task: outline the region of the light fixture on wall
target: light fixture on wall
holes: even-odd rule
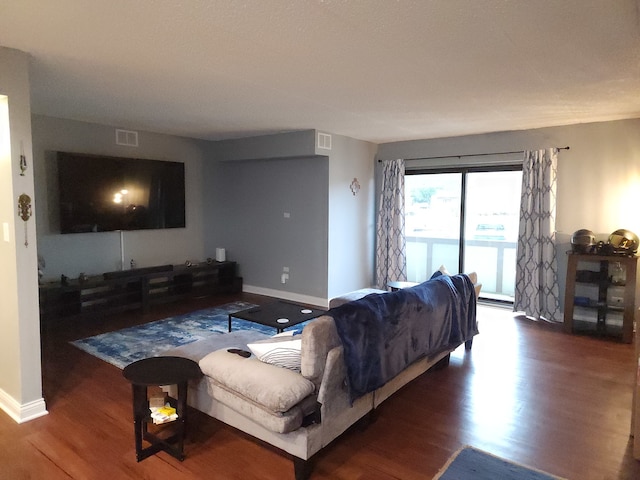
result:
[[[350,189],[353,195],[355,196],[359,191],[361,187],[357,179],[357,178],[354,177],[354,178],[350,185]]]
[[[27,164],[26,157],[24,154],[24,149],[23,144],[21,141],[20,148],[20,160],[19,164],[21,173],[20,172],[20,176],[24,176],[27,168]]]
[[[27,221],[31,218],[32,214],[32,210],[31,197],[25,193],[22,193],[18,198],[18,214],[24,223],[25,235],[25,240],[24,244],[26,248],[28,246],[28,242]]]

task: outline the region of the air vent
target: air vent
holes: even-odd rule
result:
[[[332,140],[332,136],[329,134],[318,132],[317,139],[317,147],[321,149],[331,150],[332,146],[331,145]]]
[[[132,131],[120,129],[116,129],[116,144],[118,145],[134,147],[138,147],[138,131]]]

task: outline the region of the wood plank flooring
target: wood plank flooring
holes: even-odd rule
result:
[[[481,333],[475,339],[472,351],[456,350],[447,368],[423,375],[386,401],[378,410],[374,422],[365,427],[357,425],[316,456],[312,479],[357,479],[378,480],[401,479],[431,479],[454,451],[466,443],[503,457],[574,480],[640,480],[640,463],[632,458],[632,440],[629,435],[634,374],[633,346],[586,337],[566,335],[553,326],[514,318],[509,310],[480,306],[478,315]],[[44,393],[50,415],[19,425],[0,410],[0,480],[40,479],[293,479],[293,469],[290,457],[195,410],[190,411],[190,435],[185,448],[187,459],[182,463],[162,452],[138,464],[135,460],[130,386],[120,370],[69,345],[67,341],[238,299],[259,303],[270,299],[246,294],[167,305],[146,314],[130,313],[101,319],[62,323],[44,328],[42,338]]]

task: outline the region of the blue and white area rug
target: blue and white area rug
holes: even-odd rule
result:
[[[468,446],[463,448],[454,454],[433,480],[551,480],[565,480],[541,471],[510,462],[486,452]]]
[[[217,334],[228,332],[228,314],[257,306],[246,302],[234,302],[220,306],[196,311],[186,314],[167,318],[140,325],[98,335],[70,342],[76,347],[117,367],[122,368],[131,363],[140,359],[158,355],[165,351]],[[275,329],[258,324],[234,318],[232,322],[232,330],[253,330],[270,335],[275,333]]]

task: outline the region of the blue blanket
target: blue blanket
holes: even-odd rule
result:
[[[380,387],[419,358],[457,347],[478,333],[476,318],[476,299],[473,285],[468,276],[464,275],[447,276],[443,275],[413,287],[393,292],[369,295],[359,300],[353,301],[332,309],[328,312],[334,319],[338,333],[343,343],[351,401]]]

